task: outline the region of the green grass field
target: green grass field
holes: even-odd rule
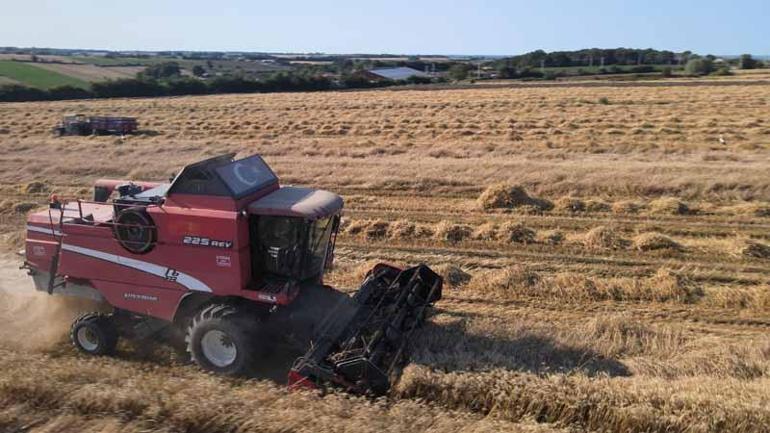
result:
[[[0,76],[6,77],[19,82],[24,85],[42,89],[48,89],[59,86],[68,85],[83,88],[88,88],[89,84],[85,81],[69,76],[37,67],[32,64],[7,60],[0,60]]]

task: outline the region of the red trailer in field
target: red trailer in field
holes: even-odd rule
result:
[[[139,338],[168,330],[179,334],[193,361],[206,370],[227,374],[242,374],[257,363],[267,341],[280,336],[301,349],[295,362],[285,367],[293,386],[337,385],[356,392],[383,394],[404,357],[410,334],[422,324],[428,308],[441,297],[442,279],[423,264],[404,270],[383,264],[373,267],[352,297],[323,284],[324,271],[331,267],[343,203],[342,197],[328,191],[281,185],[273,172],[258,155],[238,160],[227,154],[186,166],[170,183],[97,181],[94,200],[52,201],[50,209],[28,215],[25,265],[40,291],[100,300],[113,308],[111,314],[89,313],[72,323],[71,340],[80,351],[96,355],[112,353],[119,338]]]
[[[88,117],[82,114],[77,114],[64,117],[58,126],[54,128],[54,132],[61,136],[66,135],[125,135],[133,133],[138,129],[138,123],[136,118],[130,117],[104,116],[92,116]]]

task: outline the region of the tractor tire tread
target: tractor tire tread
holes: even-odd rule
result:
[[[74,345],[80,350],[86,353],[94,355],[110,355],[114,353],[119,339],[119,334],[115,326],[112,322],[112,318],[110,314],[91,312],[81,314],[81,315],[74,320],[70,329],[70,338]],[[76,341],[77,339],[76,334],[80,325],[89,322],[101,330],[104,334],[105,339],[104,344],[99,350],[92,353],[85,350],[78,345]]]
[[[206,361],[197,359],[200,355],[196,356],[194,348],[193,334],[198,327],[203,325],[207,322],[222,321],[233,326],[234,332],[240,333],[246,343],[246,349],[241,363],[230,371],[217,371],[219,373],[231,376],[243,376],[251,367],[252,359],[255,351],[254,346],[255,341],[253,332],[248,325],[247,318],[236,306],[230,304],[216,303],[202,308],[191,320],[186,330],[184,339],[187,352],[192,362],[207,370],[214,370],[205,366]]]

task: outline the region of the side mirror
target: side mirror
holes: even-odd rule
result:
[[[341,222],[341,217],[339,214],[334,216],[332,229],[332,233],[337,233],[339,230]]]

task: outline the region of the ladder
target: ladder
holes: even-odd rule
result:
[[[61,202],[56,201],[49,204],[49,225],[52,235],[56,241],[55,251],[54,252],[49,269],[49,279],[47,287],[47,291],[49,295],[53,294],[54,289],[65,285],[67,281],[56,282],[64,234],[63,232],[64,206]],[[53,218],[53,211],[58,209],[59,213],[58,223],[55,225]]]

